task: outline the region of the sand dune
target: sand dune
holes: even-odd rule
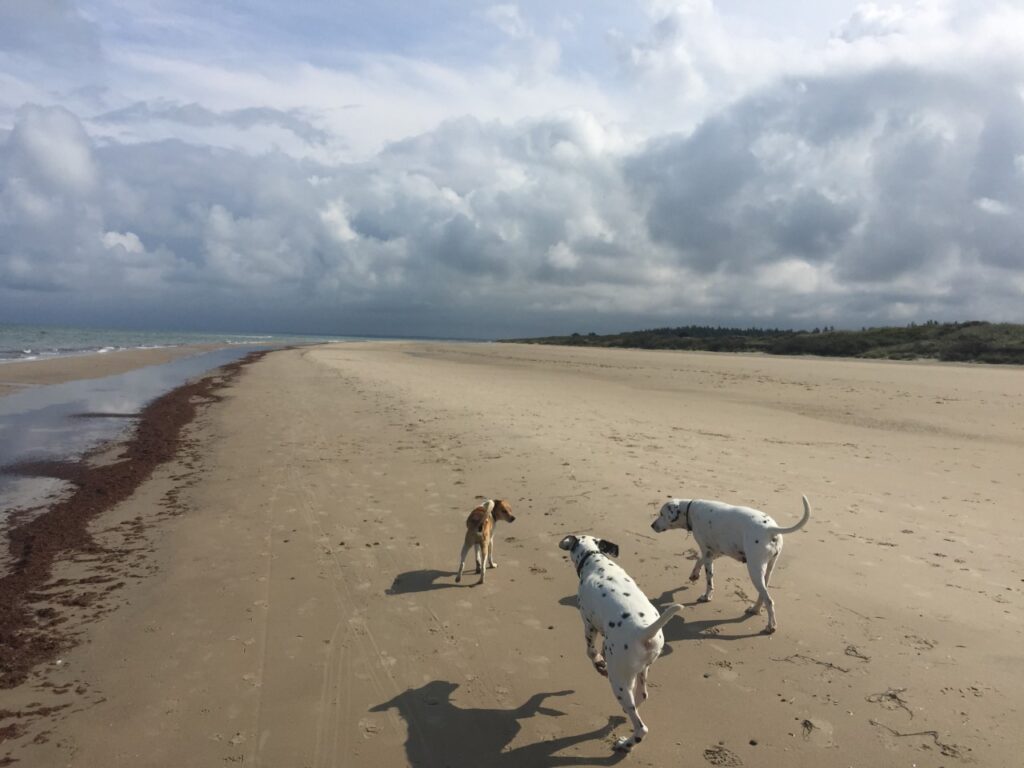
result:
[[[1021,369],[498,345],[397,343],[346,344],[271,353],[245,370],[191,427],[190,447],[96,525],[99,540],[115,547],[134,529],[137,556],[122,562],[124,585],[102,598],[111,610],[81,626],[82,642],[20,687],[0,692],[0,708],[13,712],[0,755],[34,765],[485,766],[605,765],[618,762],[609,745],[627,730],[607,683],[588,663],[574,597],[578,579],[556,543],[565,533],[590,532],[620,544],[620,562],[658,606],[680,601],[688,607],[666,626],[667,650],[652,670],[651,697],[641,710],[652,733],[626,760],[635,765],[1018,766],[1024,743],[1018,724],[1024,704],[1024,561],[1022,551],[1024,379]],[[718,498],[762,508],[784,526],[799,520],[801,492],[814,504],[807,528],[789,536],[773,582],[780,631],[761,636],[764,618],[743,615],[754,590],[741,563],[718,561],[714,602],[695,604],[704,586],[686,581],[694,556],[693,539],[678,531],[657,535],[648,526],[667,496]],[[497,569],[483,586],[453,584],[465,516],[482,495],[508,498],[518,519],[496,530]],[[103,572],[106,563],[73,562],[54,575],[75,582]]]

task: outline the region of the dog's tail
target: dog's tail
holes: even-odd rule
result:
[[[641,637],[643,642],[647,642],[662,629],[675,614],[683,609],[683,605],[674,603],[666,607],[657,620],[647,627],[643,629]]]
[[[485,514],[478,527],[478,532],[482,533],[484,529],[484,525],[488,517],[492,516],[495,505],[495,501],[491,499],[487,499],[480,505],[483,509]]]
[[[771,527],[767,529],[775,534],[786,534],[794,532],[802,528],[809,520],[811,512],[811,507],[805,495],[802,498],[804,510],[803,516],[799,522],[792,526],[787,528]]]

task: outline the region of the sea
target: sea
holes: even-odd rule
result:
[[[106,354],[119,350],[144,349],[213,343],[224,347],[102,378],[78,380],[52,385],[24,387],[0,396],[0,529],[12,511],[41,511],[70,490],[62,481],[20,476],[3,469],[26,461],[75,459],[114,440],[124,439],[135,428],[137,414],[151,401],[173,389],[216,368],[237,360],[252,351],[274,349],[293,345],[355,342],[358,337],[275,334],[240,334],[109,330],[42,326],[0,325],[0,382],[3,378],[4,363],[93,354]]]
[[[352,340],[356,337],[291,334],[252,334],[129,330],[0,324],[0,362],[42,359],[61,356],[102,353],[120,350],[157,348],[199,344],[251,345],[258,344],[281,346],[302,343],[323,343]]]

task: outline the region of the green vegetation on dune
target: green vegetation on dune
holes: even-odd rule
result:
[[[704,326],[688,326],[652,329],[604,335],[576,333],[566,336],[503,340],[511,342],[597,347],[615,347],[733,352],[755,352],[784,355],[809,355],[888,359],[913,359],[926,358],[946,361],[1009,364],[1024,364],[1024,325],[975,321],[958,323],[941,323],[930,321],[921,325],[913,324],[903,327],[866,328],[859,331],[837,330],[830,328],[801,331],[752,328],[745,329]]]

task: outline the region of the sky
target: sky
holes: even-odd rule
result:
[[[0,0],[0,322],[161,329],[487,338],[616,331],[689,324],[794,328],[896,325],[933,320],[1024,321],[1024,2],[961,0],[886,2],[719,0],[332,1]]]

